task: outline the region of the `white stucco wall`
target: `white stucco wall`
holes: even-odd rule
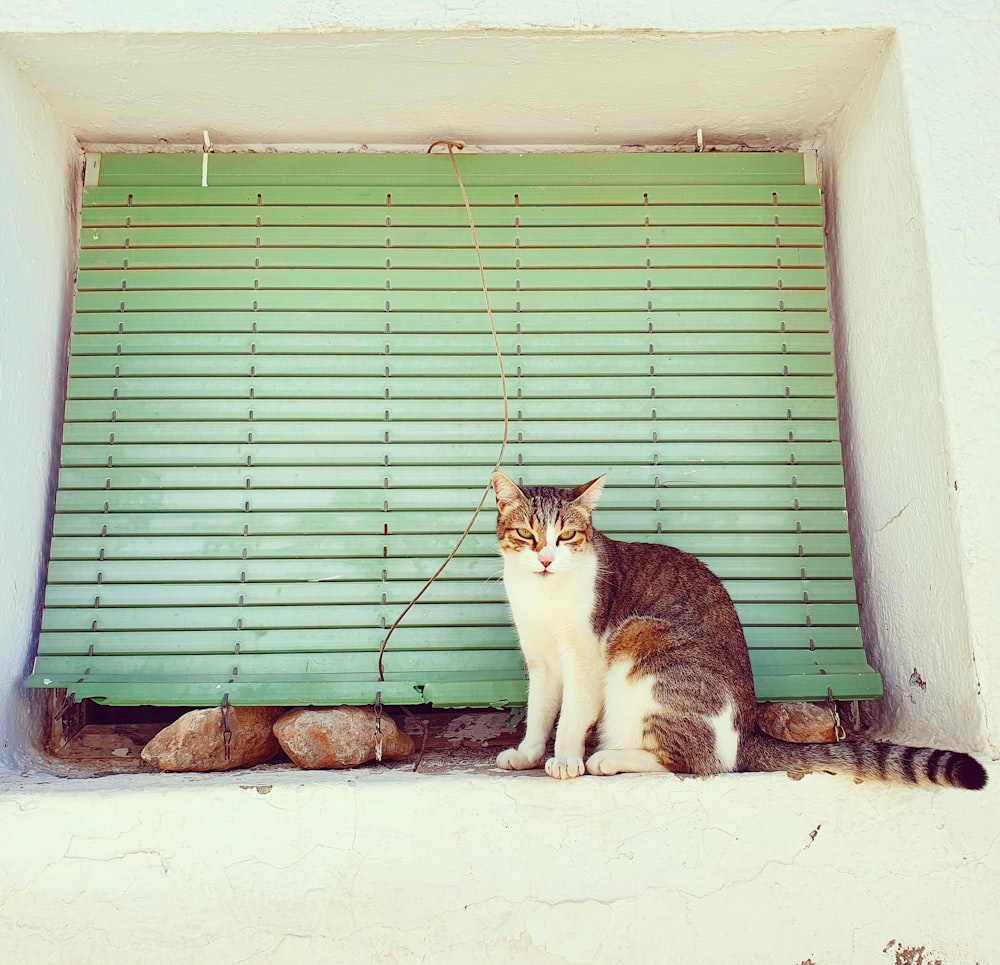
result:
[[[974,8],[963,8],[972,15],[958,44],[954,17],[904,25],[877,71],[868,78],[824,137],[829,209],[835,246],[835,320],[845,433],[866,641],[886,679],[887,697],[877,711],[886,730],[919,741],[939,741],[948,727],[974,747],[984,734],[995,757],[1000,740],[1000,686],[997,648],[1000,516],[989,495],[1000,467],[996,427],[1000,404],[1000,328],[996,325],[1000,282],[1000,222],[997,201],[1000,179],[989,160],[1000,148],[1000,135],[991,120],[997,106],[996,68],[1000,39],[996,17],[977,28]]]
[[[248,962],[438,963],[448,965],[527,963],[739,965],[980,965],[1000,961],[995,905],[1000,869],[995,829],[983,837],[984,812],[995,812],[1000,792],[938,794],[853,784],[822,775],[795,782],[776,775],[732,775],[710,780],[639,776],[562,783],[531,775],[367,773],[351,776],[257,773],[200,779],[171,776],[113,779],[20,790],[0,798],[0,822],[10,830],[0,854],[0,950],[10,962],[104,964],[110,955],[161,963]]]
[[[997,184],[1000,30],[989,2],[808,0],[793,4],[557,0],[452,6],[421,0],[393,4],[179,0],[152,8],[132,3],[8,0],[0,11],[0,759],[0,955],[31,962],[103,960],[117,949],[155,961],[241,960],[452,961],[919,962],[966,963],[1000,961],[992,898],[1000,884],[994,823],[1000,766],[983,794],[907,792],[817,776],[794,784],[777,775],[743,775],[703,782],[644,777],[559,784],[531,776],[259,773],[199,779],[158,776],[73,781],[50,779],[30,748],[38,716],[18,686],[32,653],[54,459],[71,273],[77,156],[72,134],[91,141],[194,142],[207,125],[218,143],[420,145],[446,133],[488,146],[672,144],[702,126],[709,138],[818,148],[835,244],[836,333],[866,635],[891,691],[877,721],[887,733],[998,754],[1000,743],[1000,653],[995,643],[1000,517],[989,487],[1000,469],[995,427],[1000,380]]]
[[[867,708],[884,732],[918,744],[957,740],[969,747],[982,746],[984,721],[964,593],[961,524],[957,511],[956,472],[947,452],[948,429],[938,348],[938,329],[921,196],[909,126],[899,45],[895,43],[828,132],[824,145],[829,231],[833,244],[833,312],[846,470],[851,483],[852,529],[864,639],[886,685],[886,699]]]
[[[0,294],[0,620],[0,763],[15,763],[24,756],[26,737],[37,729],[38,718],[22,689],[25,668],[29,667],[47,556],[47,535],[54,491],[54,473],[65,378],[65,356],[75,254],[76,171],[82,171],[82,155],[70,134],[12,63],[0,59]]]
[[[1000,16],[995,9],[984,23],[975,14],[990,7],[974,5],[968,23],[954,17],[902,37],[903,56],[915,64],[933,65],[933,69],[904,71],[906,96],[917,101],[910,110],[913,159],[919,183],[927,248],[942,404],[945,413],[947,473],[945,484],[958,528],[965,608],[993,757],[1000,755],[1000,647],[996,638],[1000,620],[1000,513],[995,495],[1000,474],[1000,323],[1000,174],[992,160],[1000,156],[1000,127],[994,122],[1000,102]]]

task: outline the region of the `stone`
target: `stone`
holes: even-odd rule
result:
[[[823,704],[804,702],[790,702],[788,703],[764,703],[758,709],[758,725],[764,732],[777,739],[790,742],[803,743],[832,743],[836,741],[835,720],[833,708],[828,704]]]
[[[274,725],[274,732],[284,752],[299,767],[305,769],[338,769],[354,767],[375,759],[375,711],[369,707],[340,706],[329,708],[300,708],[287,712]],[[380,720],[383,742],[383,761],[404,760],[414,753],[415,746],[412,738],[400,729],[384,711]]]
[[[189,711],[155,735],[141,751],[142,759],[164,771],[179,772],[223,771],[270,762],[280,753],[280,746],[273,732],[273,725],[283,712],[283,708],[233,706],[228,709],[230,734],[229,755],[227,760],[222,708],[218,707]]]

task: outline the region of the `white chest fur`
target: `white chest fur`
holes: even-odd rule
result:
[[[536,659],[550,659],[570,648],[594,656],[599,655],[600,643],[592,628],[591,617],[594,609],[597,562],[593,554],[573,554],[575,558],[565,561],[557,560],[546,574],[540,572],[518,556],[505,558],[504,581],[514,620],[525,656],[530,661]]]
[[[518,748],[498,757],[499,766],[517,768],[533,766],[541,758],[554,720],[558,717],[554,754],[546,764],[547,773],[556,777],[576,777],[584,772],[583,755],[587,733],[600,715],[605,667],[602,644],[592,628],[591,617],[594,608],[597,562],[593,554],[559,554],[545,574],[532,561],[534,553],[505,554],[505,585],[529,674],[528,718],[525,739]]]

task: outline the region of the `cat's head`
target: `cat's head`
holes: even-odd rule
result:
[[[554,576],[572,570],[580,555],[592,553],[593,532],[592,514],[607,477],[602,476],[574,489],[566,489],[544,486],[519,486],[503,473],[496,472],[491,476],[498,509],[497,534],[500,548],[505,560],[529,572],[545,577]]]

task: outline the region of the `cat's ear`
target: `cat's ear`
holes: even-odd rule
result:
[[[498,511],[502,512],[512,503],[524,499],[524,495],[520,488],[509,477],[498,471],[492,474],[491,482],[495,492]]]
[[[592,513],[595,509],[600,495],[603,489],[607,476],[605,474],[579,487],[573,491],[571,497],[573,501],[578,503]]]

